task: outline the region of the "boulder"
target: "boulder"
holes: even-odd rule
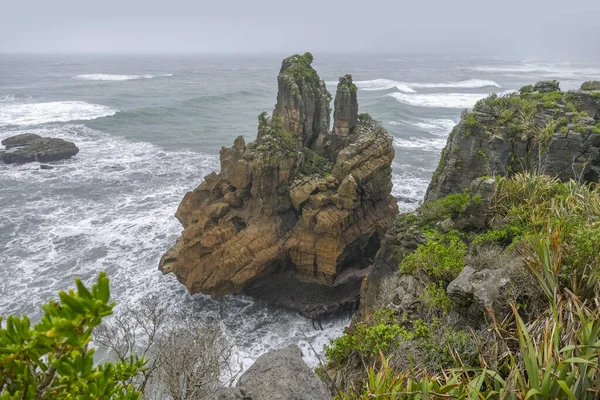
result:
[[[204,400],[254,400],[248,396],[238,388],[219,388],[217,391],[207,396]]]
[[[331,400],[332,398],[326,386],[302,360],[302,353],[299,347],[295,345],[278,350],[273,350],[259,357],[253,365],[241,376],[237,385],[238,389],[252,400]],[[226,397],[226,399],[233,399],[237,397]]]
[[[0,151],[0,160],[7,164],[12,163],[43,162],[51,162],[69,158],[77,154],[79,150],[74,143],[61,139],[44,137],[34,134],[22,134],[5,139],[0,143],[6,147],[6,151]]]
[[[232,148],[223,148],[220,153],[221,172],[209,174],[195,190],[186,194],[175,215],[183,225],[182,236],[160,260],[160,269],[165,273],[174,273],[191,293],[203,292],[212,295],[245,294],[297,310],[309,317],[317,317],[354,304],[358,299],[363,275],[360,271],[370,265],[385,232],[390,228],[397,213],[397,203],[391,195],[391,164],[395,154],[391,136],[380,126],[356,123],[333,162],[321,155],[333,136],[327,131],[329,106],[321,104],[330,97],[305,55],[284,59],[279,79],[278,103],[271,119],[264,113],[259,116],[257,139],[249,144],[239,137]],[[335,286],[336,279],[342,274],[349,278]],[[345,76],[343,81],[351,85],[351,77]]]
[[[555,80],[549,80],[545,81],[540,81],[535,83],[533,87],[533,90],[541,93],[545,93],[559,90],[559,82]]]
[[[470,266],[465,266],[457,278],[450,283],[447,288],[447,292],[450,299],[465,310],[467,315],[471,317],[475,321],[483,321],[486,314],[490,309],[497,317],[502,318],[503,314],[506,310],[506,292],[511,282],[507,270],[502,268],[494,269],[483,269],[479,271]]]

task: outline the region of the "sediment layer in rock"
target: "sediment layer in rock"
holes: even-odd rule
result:
[[[328,132],[330,95],[310,64],[312,56],[306,54],[285,59],[278,80],[279,86],[278,101],[271,119],[261,113],[256,141],[246,144],[243,137],[238,137],[232,148],[222,148],[220,155],[221,171],[206,176],[203,183],[185,196],[175,214],[185,228],[177,243],[161,258],[160,267],[165,274],[172,272],[193,293],[201,292],[219,296],[234,293],[244,293],[299,310],[307,316],[313,317],[330,312],[357,299],[364,272],[378,248],[380,239],[390,226],[397,211],[397,204],[391,195],[391,165],[394,155],[391,136],[371,120],[356,123],[356,94],[348,96],[348,88],[353,86],[350,75],[341,78],[336,97],[333,126],[340,128],[333,134]],[[329,147],[340,136],[343,146]]]

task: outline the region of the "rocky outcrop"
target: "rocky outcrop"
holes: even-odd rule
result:
[[[206,176],[204,182],[193,191],[186,194],[175,214],[185,229],[176,243],[161,259],[160,266],[164,273],[173,273],[193,293],[200,292],[216,295],[244,293],[295,309],[310,317],[315,317],[356,301],[363,276],[378,248],[380,240],[391,225],[397,210],[396,202],[391,195],[391,163],[394,157],[392,138],[379,126],[371,122],[355,126],[346,144],[331,161],[319,155],[321,151],[326,153],[332,136],[322,126],[320,113],[330,109],[320,103],[329,97],[305,54],[284,60],[279,79],[278,104],[270,120],[264,113],[260,115],[257,140],[248,144],[239,136],[231,148],[223,148],[220,153],[221,171]],[[300,71],[303,78],[289,78]]]
[[[561,92],[556,81],[546,81],[522,88],[521,92],[504,97],[492,96],[477,103],[472,112],[465,112],[460,122],[452,131],[427,191],[426,200],[437,199],[451,193],[457,193],[468,187],[473,180],[481,176],[508,175],[525,171],[556,175],[565,180],[572,178],[598,182],[600,177],[600,91],[598,82],[585,82],[580,90]]]
[[[448,285],[447,292],[450,299],[462,309],[463,314],[473,320],[481,323],[485,320],[484,316],[490,312],[494,313],[496,317],[502,319],[506,310],[507,297],[506,293],[510,286],[511,280],[508,275],[507,270],[502,268],[478,270],[470,266],[465,266],[457,278]]]
[[[237,387],[252,400],[331,400],[331,396],[326,386],[302,360],[302,353],[299,347],[294,345],[282,349],[271,351],[259,357],[253,365],[240,377]]]
[[[353,136],[356,132],[356,128],[358,123],[358,114],[357,87],[353,84],[351,75],[346,75],[339,78],[334,104],[334,123],[332,135],[329,142],[328,151],[328,156],[330,160],[335,161],[340,151],[347,146],[349,142],[353,140]]]
[[[0,143],[5,146],[6,150],[0,152],[0,160],[7,164],[12,163],[43,162],[51,162],[69,158],[77,154],[79,150],[74,143],[61,139],[44,137],[34,134],[22,134],[10,137]]]
[[[304,147],[312,148],[322,155],[325,149],[325,142],[328,136],[331,110],[330,108],[331,96],[327,90],[325,84],[319,77],[317,73],[311,66],[313,58],[309,52],[302,55],[294,55],[284,60],[278,77],[278,89],[277,102],[272,116],[282,118],[283,123],[298,139]]]

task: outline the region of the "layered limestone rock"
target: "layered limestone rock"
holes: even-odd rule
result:
[[[340,151],[344,148],[353,140],[353,136],[356,132],[356,127],[358,123],[358,114],[357,87],[353,84],[351,75],[346,75],[339,78],[334,104],[334,123],[332,135],[329,142],[328,151],[328,155],[329,159],[335,161]]]
[[[265,113],[260,115],[257,140],[247,144],[241,136],[236,139],[232,148],[222,148],[220,155],[221,171],[206,176],[203,183],[183,198],[176,215],[185,229],[176,243],[161,259],[160,266],[164,273],[172,272],[193,293],[200,292],[216,295],[244,293],[299,310],[306,315],[314,317],[356,301],[361,282],[384,234],[391,225],[397,210],[396,202],[391,195],[391,165],[394,155],[391,137],[379,126],[371,121],[354,125],[344,147],[340,149],[331,162],[317,153],[327,153],[332,136],[327,131],[328,117],[320,114],[329,110],[328,104],[321,104],[329,95],[310,64],[312,57],[292,56],[284,61],[279,78],[278,103],[270,120]],[[290,70],[309,72],[310,80],[289,80]]]
[[[327,90],[325,84],[311,66],[313,58],[309,52],[302,55],[294,55],[284,60],[278,78],[278,88],[277,103],[273,112],[273,117],[278,117],[282,119],[284,125],[296,136],[303,146],[311,148],[323,155],[330,124],[331,107],[330,109],[331,95]]]
[[[508,175],[524,171],[556,175],[565,180],[572,178],[598,183],[600,176],[600,82],[585,82],[579,90],[560,92],[557,81],[546,81],[522,88],[520,92],[504,97],[492,96],[477,103],[472,112],[464,113],[460,123],[452,131],[427,191],[426,200],[437,199],[451,193],[457,193],[468,187],[473,179],[481,176]]]

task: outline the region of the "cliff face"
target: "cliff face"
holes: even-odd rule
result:
[[[260,115],[257,140],[247,144],[241,136],[236,139],[232,148],[222,148],[220,155],[221,171],[206,176],[204,182],[193,191],[186,194],[176,214],[184,229],[178,241],[160,260],[162,272],[173,273],[193,293],[200,292],[216,295],[244,293],[299,310],[308,316],[316,316],[356,300],[362,279],[368,271],[369,258],[377,251],[380,239],[390,226],[397,211],[397,204],[391,195],[391,164],[394,157],[392,139],[381,127],[369,120],[346,130],[342,146],[330,150],[330,144],[338,135],[328,133],[330,95],[310,64],[312,56],[292,56],[284,61],[278,80],[279,84],[278,103],[270,120],[265,113]],[[337,104],[345,104],[354,110],[358,108],[355,95],[336,103],[335,126],[343,126]],[[344,84],[340,83],[337,96],[351,83],[351,77],[345,77]]]
[[[502,97],[492,96],[477,103],[472,112],[464,113],[460,122],[451,133],[437,169],[427,190],[426,200],[437,199],[451,193],[457,193],[468,187],[472,180],[480,176],[505,175],[528,171],[558,176],[562,181],[572,178],[598,182],[600,175],[600,85],[596,82],[585,82],[580,90],[561,92],[556,81],[544,81],[521,89],[520,93]]]

